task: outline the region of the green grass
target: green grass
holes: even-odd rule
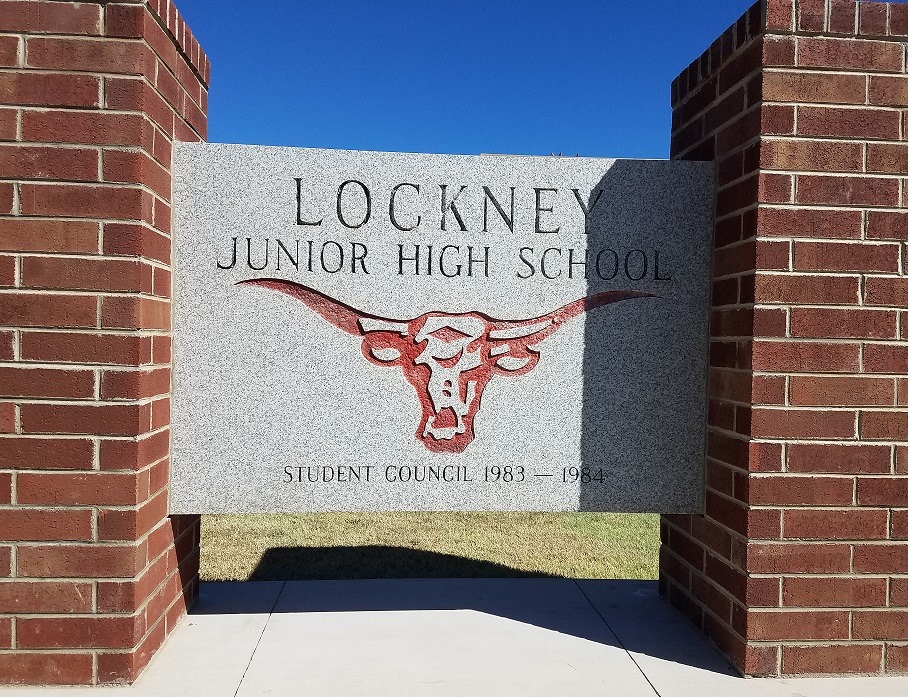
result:
[[[450,577],[555,576],[578,578],[618,578],[649,579],[657,577],[658,516],[641,514],[566,513],[333,513],[327,514],[203,515],[201,574],[203,580],[266,580]]]

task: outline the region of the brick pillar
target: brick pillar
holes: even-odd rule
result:
[[[209,63],[170,0],[74,3],[38,0],[1,0],[0,5],[0,265],[0,683],[87,684],[133,681],[185,611],[197,588],[198,516],[167,517],[169,471],[171,142],[205,138]]]
[[[673,158],[716,160],[718,173],[715,236],[706,515],[663,517],[660,583],[663,593],[708,634],[746,675],[908,672],[908,310],[908,212],[908,83],[903,42],[908,41],[908,5],[831,0],[769,0],[752,8],[673,83]]]

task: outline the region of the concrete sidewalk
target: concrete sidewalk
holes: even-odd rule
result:
[[[876,697],[908,696],[908,678],[841,678],[778,680],[742,680],[684,619],[659,599],[654,582],[624,581],[577,581],[562,579],[433,579],[417,580],[323,581],[202,584],[200,600],[135,686],[115,688],[0,688],[0,695],[12,697],[61,697],[103,695],[187,697],[322,696],[591,697],[601,695],[621,697],[700,697],[707,695],[815,697],[840,697],[867,694]]]

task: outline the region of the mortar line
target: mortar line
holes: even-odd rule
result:
[[[640,665],[624,644],[618,635],[610,625],[603,615],[587,595],[579,583],[577,579],[572,579],[575,585],[587,601],[593,610],[599,617],[615,638],[617,642],[637,668],[657,697],[661,697],[661,695],[655,687]]]
[[[280,589],[276,596],[271,608],[268,613],[268,616],[264,624],[259,637],[255,645],[242,675],[234,693],[233,697],[237,697],[256,653],[279,600],[285,589],[287,581],[283,581]]]

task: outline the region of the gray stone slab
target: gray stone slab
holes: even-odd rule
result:
[[[707,163],[540,157],[427,155],[180,143],[174,154],[174,331],[172,512],[367,510],[598,510],[690,512],[701,511],[712,206],[712,165]]]

